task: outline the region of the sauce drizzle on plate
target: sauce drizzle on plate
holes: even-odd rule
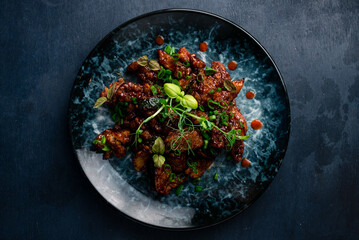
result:
[[[228,63],[228,69],[233,71],[234,70],[236,69],[238,64],[237,63],[236,61],[232,61]]]
[[[251,124],[252,129],[257,130],[261,129],[263,126],[263,124],[260,120],[256,119],[252,121]]]
[[[208,43],[204,41],[205,42],[201,42],[199,45],[199,49],[202,53],[203,52],[207,51],[208,47]]]
[[[249,99],[253,99],[255,97],[255,93],[252,91],[248,91],[246,94],[246,98]]]
[[[158,35],[155,40],[156,44],[159,45],[159,46],[164,44],[164,40],[163,36],[159,35]]]

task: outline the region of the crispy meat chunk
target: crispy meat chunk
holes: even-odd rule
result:
[[[191,68],[187,68],[184,66],[176,66],[174,73],[174,76],[178,78],[184,78],[190,75],[191,73]]]
[[[212,68],[218,71],[213,75],[215,79],[221,79],[223,81],[225,79],[231,80],[231,78],[224,65],[221,63],[217,61],[213,61],[211,65]]]
[[[202,157],[195,161],[191,163],[196,165],[196,167],[195,168],[189,167],[184,172],[192,178],[197,178],[201,177],[204,173],[210,166],[214,161],[214,158],[206,158]]]
[[[196,115],[200,117],[206,117],[204,118],[208,120],[208,115],[204,112],[200,110],[192,110],[191,113]],[[200,124],[199,123],[199,120],[197,118],[191,117],[192,122],[196,125]]]
[[[176,67],[176,65],[171,55],[168,54],[162,50],[158,49],[160,50],[157,50],[159,58],[159,63],[169,70],[174,71]]]
[[[200,148],[203,144],[203,139],[201,135],[199,130],[195,130],[184,133],[182,137],[180,135],[178,131],[173,131],[169,132],[169,133],[165,140],[166,150],[169,151],[170,149],[174,149],[182,151],[185,151],[189,149],[193,149]]]
[[[196,68],[203,68],[207,65],[205,63],[194,54],[190,54],[190,57],[189,55],[191,66],[192,66]]]
[[[133,62],[127,67],[127,71],[129,72],[133,72],[137,71],[140,66],[137,62],[136,60],[135,62]]]
[[[233,83],[236,87],[236,91],[234,92],[230,92],[225,90],[225,89],[221,91],[217,91],[212,94],[213,95],[212,98],[214,101],[224,101],[228,103],[232,102],[237,96],[241,89],[243,85],[244,81],[244,79],[242,79],[238,81],[232,81]]]
[[[140,66],[138,70],[138,74],[137,75],[140,80],[144,83],[149,83],[153,84],[154,83],[158,80],[157,75],[154,71],[153,71],[147,66]]]
[[[145,99],[152,95],[151,89],[150,88],[151,84],[139,84],[131,82],[127,82],[122,84],[116,89],[112,101],[117,102],[121,102],[125,101],[127,102],[131,102],[133,98],[141,99],[139,100]]]
[[[235,161],[240,162],[242,159],[243,154],[244,150],[244,144],[243,140],[237,140],[234,145],[230,152],[233,157]]]
[[[184,90],[188,88],[190,84],[191,80],[192,79],[181,78],[183,79],[179,79],[178,81],[182,89]]]
[[[135,154],[132,161],[135,169],[136,171],[140,171],[145,169],[146,163],[148,160],[152,158],[152,151],[150,147],[146,145],[143,145],[139,151],[135,153]]]
[[[238,108],[234,105],[230,110],[219,110],[220,114],[221,113],[225,112],[228,116],[230,116],[227,122],[228,122],[228,126],[223,126],[222,125],[221,130],[228,132],[233,129],[236,130],[240,129],[241,131],[240,132],[241,136],[245,136],[246,134],[247,129],[247,125],[245,120],[243,116],[240,112]],[[226,148],[228,141],[225,137],[223,133],[221,133],[218,129],[214,128],[211,131],[211,137],[210,146],[220,149]],[[239,140],[235,141],[238,142]]]
[[[115,91],[113,92],[116,92],[124,82],[124,80],[125,79],[121,78],[116,82],[114,82],[109,85],[109,87],[107,87],[105,86],[103,91],[101,91],[100,96],[101,97],[107,97],[107,94],[110,88],[113,88],[111,87],[115,86],[114,89]],[[108,105],[111,107],[113,107],[115,105],[115,101],[114,99],[110,99],[112,100],[104,103]]]
[[[179,60],[182,62],[186,61],[190,61],[190,55],[191,55],[189,51],[184,47],[181,47],[178,51],[177,53],[179,54]]]
[[[112,152],[116,157],[121,158],[125,156],[126,154],[126,149],[124,146],[131,142],[131,138],[130,131],[126,129],[121,130],[119,131],[115,131],[111,129],[107,129],[96,137],[96,140],[101,141],[103,135],[104,137],[105,135],[106,140],[105,144],[98,143],[94,144],[97,149],[102,150],[105,146],[106,145],[112,150],[108,151],[107,157],[108,155],[108,158]]]
[[[160,168],[155,168],[154,178],[155,186],[155,190],[159,193],[166,195],[168,195],[172,189],[176,187],[184,181],[185,181],[185,178],[181,179],[179,178],[177,174],[176,174],[173,182],[171,182],[169,178],[171,173],[164,170],[164,167]]]
[[[167,157],[166,158],[166,162],[171,166],[172,170],[172,171],[176,172],[180,172],[184,171],[187,167],[187,155],[186,153],[182,153],[182,154],[178,156],[173,153],[169,153]]]

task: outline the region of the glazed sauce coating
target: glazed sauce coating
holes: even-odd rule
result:
[[[246,98],[249,99],[253,99],[255,97],[255,93],[252,91],[248,91],[246,94]]]
[[[236,61],[232,61],[228,63],[228,69],[233,71],[234,70],[237,68],[237,62]]]
[[[158,35],[155,40],[156,44],[159,45],[159,46],[164,44],[164,40],[163,36],[159,35]]]
[[[104,158],[109,159],[113,153],[118,159],[124,156],[130,148],[134,154],[132,161],[135,170],[146,172],[152,189],[161,194],[167,195],[188,178],[194,179],[201,177],[214,161],[219,152],[224,149],[230,150],[230,154],[236,162],[249,166],[248,161],[243,161],[244,141],[239,139],[232,142],[231,149],[227,149],[229,142],[225,134],[235,129],[237,134],[245,137],[247,130],[247,122],[236,105],[235,99],[239,93],[244,83],[244,79],[232,82],[237,90],[232,92],[224,90],[224,79],[232,80],[225,65],[217,61],[213,61],[210,66],[217,72],[209,75],[205,74],[206,63],[182,46],[177,52],[176,59],[161,48],[157,50],[158,56],[158,62],[165,71],[168,78],[178,79],[179,84],[185,94],[191,95],[202,109],[191,110],[192,116],[186,118],[195,125],[200,125],[199,118],[209,120],[209,115],[216,118],[211,120],[214,127],[204,135],[200,128],[179,130],[180,124],[178,114],[172,114],[166,117],[162,114],[155,115],[159,110],[160,99],[165,99],[164,84],[164,79],[147,65],[143,66],[136,61],[131,63],[127,68],[128,72],[137,75],[139,82],[127,82],[122,78],[112,83],[101,92],[100,97],[106,97],[112,88],[113,94],[110,100],[104,103],[114,112],[112,119],[116,123],[114,127],[106,130],[98,135],[94,142],[96,149],[104,152]],[[152,149],[157,138],[161,138],[164,146],[163,155],[166,162],[161,166],[155,166]],[[141,131],[138,135],[137,142],[134,135],[141,127]],[[196,158],[190,158],[189,149],[193,152]],[[220,105],[209,105],[209,100]],[[208,46],[206,42],[206,51]]]
[[[259,120],[255,119],[257,120],[253,120],[251,123],[251,125],[252,129],[257,130],[261,129],[263,127],[263,123]]]
[[[244,158],[241,162],[241,166],[245,168],[249,167],[251,165],[251,161],[250,161],[246,158]]]
[[[201,42],[199,45],[199,49],[202,53],[203,52],[207,51],[208,47],[208,43],[206,42]]]

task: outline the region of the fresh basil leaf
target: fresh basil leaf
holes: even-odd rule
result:
[[[154,166],[157,168],[161,168],[163,165],[165,161],[165,157],[161,155],[155,154],[153,156]]]
[[[97,100],[94,106],[92,107],[94,108],[98,108],[99,107],[103,104],[108,100],[106,97],[101,97],[98,99]]]
[[[93,141],[93,145],[94,144],[100,143],[100,141],[96,139]]]
[[[236,87],[231,80],[225,79],[224,82],[224,86],[227,90],[231,92],[235,92],[236,91]]]
[[[149,63],[149,68],[153,71],[159,71],[161,68],[160,64],[155,60],[150,60]]]
[[[104,148],[101,149],[104,151],[110,151],[111,149],[109,146],[105,145]]]
[[[180,87],[182,86],[180,85],[178,80],[174,79],[172,81],[173,85],[174,84]]]
[[[164,50],[166,53],[171,55],[172,49],[173,48],[169,45],[167,45]]]
[[[101,143],[103,145],[105,145],[106,141],[106,137],[103,135],[102,134]]]
[[[152,152],[155,154],[163,155],[165,150],[165,145],[161,137],[158,137],[155,141],[152,147]]]
[[[116,84],[113,84],[111,88],[107,91],[107,99],[110,100],[112,99],[115,89]]]
[[[236,136],[237,139],[244,140],[249,138],[250,136],[251,135],[247,135],[245,136]]]
[[[137,63],[141,66],[146,66],[148,63],[148,58],[146,55],[141,57],[137,60]]]
[[[159,101],[162,105],[166,105],[167,103],[165,99],[161,98]],[[167,109],[166,107],[165,110]]]
[[[205,70],[205,75],[208,75],[206,76],[211,75],[215,73],[218,72],[218,71],[212,68],[206,66],[204,72]]]
[[[157,93],[157,88],[156,87],[152,85],[150,88],[153,94],[153,95],[157,95],[158,91]]]

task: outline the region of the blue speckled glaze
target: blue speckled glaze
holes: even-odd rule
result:
[[[141,222],[160,227],[171,228],[192,228],[208,226],[221,221],[240,212],[249,206],[264,190],[275,176],[284,157],[289,135],[290,114],[288,100],[283,82],[273,62],[260,45],[242,29],[218,17],[193,11],[166,11],[141,17],[127,23],[111,32],[93,51],[85,61],[74,84],[70,105],[70,125],[74,147],[82,168],[95,188],[113,205],[127,215]],[[150,189],[143,173],[135,172],[130,154],[120,160],[114,157],[108,161],[102,159],[102,154],[96,153],[91,147],[93,139],[102,131],[113,126],[114,124],[106,107],[92,108],[102,89],[119,78],[118,72],[128,81],[136,81],[133,75],[128,75],[125,70],[127,66],[141,56],[147,55],[151,58],[156,58],[156,51],[159,47],[155,44],[154,37],[161,35],[166,39],[162,49],[168,44],[177,48],[184,46],[210,65],[211,61],[220,61],[226,65],[232,60],[238,61],[238,69],[229,72],[233,80],[245,79],[245,84],[236,100],[237,104],[248,123],[255,119],[260,119],[264,125],[260,131],[253,131],[249,126],[248,133],[252,135],[245,143],[244,156],[251,160],[252,165],[247,168],[226,159],[224,153],[217,157],[214,163],[202,178],[201,184],[204,190],[200,193],[194,190],[195,186],[188,181],[179,197],[173,192],[167,196],[160,196]],[[204,53],[199,51],[198,46],[201,41],[209,42],[209,49]],[[255,91],[256,97],[250,100],[245,97],[245,93],[250,90]],[[212,179],[215,173],[219,174],[218,182]]]

